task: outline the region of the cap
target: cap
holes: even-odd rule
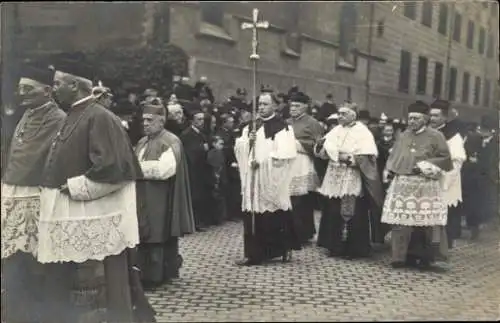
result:
[[[309,97],[305,94],[302,92],[296,92],[298,93],[293,93],[289,100],[291,102],[297,102],[301,103],[306,104],[309,102]]]
[[[430,109],[437,109],[441,110],[444,114],[448,114],[448,113],[450,109],[450,102],[446,100],[438,99],[437,99],[430,105]]]
[[[408,107],[408,114],[411,113],[417,113],[424,114],[428,114],[429,110],[429,106],[424,102],[419,100],[414,103],[410,104]]]
[[[20,78],[24,78],[32,80],[40,83],[45,85],[52,86],[53,84],[55,71],[53,68],[49,68],[49,66],[43,67],[39,67],[32,65],[27,65],[27,64],[21,67]]]
[[[166,116],[166,110],[161,101],[159,98],[153,98],[152,100],[140,102],[143,108],[143,114],[150,114],[162,116]]]

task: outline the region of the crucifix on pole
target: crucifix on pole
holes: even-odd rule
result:
[[[267,29],[269,26],[269,22],[265,21],[258,21],[259,9],[253,8],[252,23],[243,22],[241,26],[242,30],[252,29],[252,53],[249,58],[252,62],[252,81],[253,79],[252,90],[253,97],[252,104],[252,126],[251,130],[252,134],[251,138],[254,138],[256,133],[257,101],[256,103],[257,92],[256,88],[257,78],[257,63],[260,57],[257,51],[258,49],[258,29]],[[254,198],[255,171],[252,167],[251,176],[251,194],[252,228],[252,234],[255,234],[255,221]],[[252,153],[252,161],[255,161],[255,139],[250,140],[250,150]]]

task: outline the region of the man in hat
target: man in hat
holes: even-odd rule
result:
[[[319,185],[319,178],[315,166],[315,158],[313,150],[314,145],[323,135],[325,130],[318,121],[306,113],[307,109],[308,98],[303,92],[299,92],[290,97],[290,113],[291,117],[287,122],[292,126],[296,140],[297,150],[297,156],[292,163],[291,172],[293,176],[290,187],[290,191],[292,204],[292,210],[296,232],[299,236],[301,243],[305,243],[314,237],[316,232],[314,218],[314,197],[310,192],[315,192]]]
[[[472,237],[478,240],[480,231],[480,225],[490,221],[498,214],[499,174],[499,152],[498,119],[494,116],[483,116],[481,120],[480,133],[482,137],[482,141],[477,154],[478,179],[480,192],[478,200],[474,204],[481,206],[476,208],[476,221],[472,221],[471,229]]]
[[[209,146],[208,139],[205,133],[205,127],[206,117],[199,107],[193,109],[191,113],[191,125],[183,131],[180,137],[185,150],[189,172],[190,185],[192,201],[192,205],[197,231],[204,231],[211,223],[210,204],[209,206],[210,196],[210,169],[207,160],[207,154],[209,150]]]
[[[377,148],[373,136],[367,127],[357,120],[357,110],[352,105],[346,103],[338,109],[339,125],[333,128],[316,147],[316,152],[319,157],[328,160],[327,170],[318,192],[325,198],[325,202],[318,235],[318,246],[324,247],[328,249],[330,257],[343,257],[350,259],[370,256],[371,251],[369,211],[373,217],[372,221],[380,221],[375,216],[380,214],[383,199],[381,182],[376,168]]]
[[[408,129],[399,136],[388,159],[384,176],[384,181],[393,178],[388,190],[383,209],[382,222],[392,225],[391,239],[392,247],[392,264],[393,268],[410,267],[417,267],[424,270],[430,269],[437,256],[435,247],[438,246],[442,256],[446,255],[447,249],[447,241],[441,237],[446,235],[443,229],[447,222],[447,205],[444,199],[440,181],[441,173],[453,170],[448,146],[442,133],[427,126],[429,106],[420,100],[408,106]]]
[[[195,85],[194,89],[196,97],[201,100],[203,98],[204,98],[208,99],[211,103],[215,103],[213,92],[208,83],[207,78],[206,76],[201,76],[200,79]]]
[[[193,101],[195,94],[193,87],[188,83],[190,78],[186,77],[181,77],[183,78],[180,78],[179,82],[174,85],[174,93],[181,104],[187,104]]]
[[[189,127],[189,123],[187,120],[182,107],[179,103],[175,102],[169,102],[167,106],[167,119],[166,123],[165,128],[177,136],[181,135],[183,131]]]
[[[242,209],[244,213],[244,254],[247,260],[237,263],[241,265],[258,265],[268,260],[281,256],[283,261],[289,261],[292,249],[301,249],[300,243],[293,231],[293,223],[291,211],[290,186],[292,175],[290,171],[293,160],[297,155],[296,143],[293,128],[276,116],[275,111],[277,101],[272,93],[263,93],[258,98],[258,110],[260,118],[255,133],[251,128],[252,124],[245,127],[241,136],[235,142],[235,153],[240,173],[242,189]]]
[[[88,322],[129,322],[154,320],[154,312],[145,299],[140,282],[136,283],[137,274],[132,266],[131,251],[139,242],[139,230],[135,180],[142,178],[141,168],[119,118],[99,103],[92,94],[92,82],[83,74],[89,71],[68,66],[64,72],[56,71],[54,83],[54,93],[60,103],[68,108],[68,116],[52,142],[43,174],[41,198],[38,261],[47,264],[45,290],[49,305],[45,308],[50,317],[46,322],[78,322],[84,319]]]
[[[461,225],[462,215],[461,211],[462,197],[461,171],[462,165],[467,158],[464,146],[464,141],[461,135],[461,126],[457,119],[449,119],[450,103],[445,100],[438,99],[431,104],[430,109],[430,126],[435,129],[440,131],[444,136],[447,141],[451,159],[453,164],[453,169],[447,172],[443,172],[441,179],[444,200],[448,207],[448,212],[446,230],[448,242],[448,247],[452,248],[455,240],[461,237]]]
[[[36,258],[38,251],[38,234],[40,206],[40,188],[45,161],[49,152],[51,142],[60,128],[66,115],[52,99],[53,70],[25,65],[21,72],[18,93],[20,106],[26,110],[22,118],[15,129],[2,179],[1,241],[2,241],[1,255],[3,271],[2,278],[5,283],[5,304],[6,308],[5,317],[8,322],[28,322],[40,320],[43,297],[39,294],[41,290],[41,282],[43,275],[41,264],[37,263]]]
[[[333,100],[333,95],[329,92],[326,96],[326,100],[321,106],[317,115],[317,119],[321,122],[326,123],[327,118],[332,115],[332,114],[337,113],[337,107]]]
[[[146,214],[149,234],[141,240],[138,251],[139,265],[144,286],[157,287],[173,278],[179,278],[179,270],[182,264],[182,258],[179,252],[179,238],[186,234],[193,233],[195,229],[191,201],[188,172],[186,159],[180,139],[172,133],[164,129],[167,112],[160,102],[152,102],[144,105],[143,115],[145,136],[139,141],[135,150],[141,165],[143,178],[137,182],[138,202],[142,215]]]

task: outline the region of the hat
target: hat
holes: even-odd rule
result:
[[[424,102],[419,100],[409,105],[407,111],[408,109],[408,114],[411,113],[417,113],[424,114],[428,114],[429,110],[429,106]]]
[[[20,77],[32,80],[40,83],[46,85],[51,86],[53,85],[55,70],[52,68],[47,67],[49,66],[43,67],[39,67],[31,65],[24,65],[21,69]]]
[[[274,92],[272,88],[268,85],[261,85],[261,87],[260,91],[263,93],[272,93]]]
[[[82,63],[66,62],[61,63],[54,66],[56,70],[55,75],[56,76],[59,74],[68,74],[77,77],[81,78],[86,79],[93,82],[95,78],[96,74],[94,70],[90,65]]]
[[[327,99],[332,99],[333,97],[334,96],[330,93],[329,92],[326,96]]]
[[[442,111],[444,115],[445,114],[448,114],[448,112],[450,109],[450,102],[446,100],[438,99],[436,100],[430,105],[430,109],[438,109]]]
[[[159,98],[153,98],[152,100],[148,101],[143,101],[141,104],[143,108],[143,114],[150,114],[162,116],[166,116],[166,110],[161,101]]]
[[[246,89],[243,89],[239,88],[236,90],[236,94],[239,95],[245,95],[247,94]]]
[[[307,104],[309,101],[309,97],[305,94],[302,92],[296,92],[298,93],[293,93],[289,100],[291,102],[298,102],[303,104]]]
[[[199,81],[203,83],[207,82],[207,77],[205,76],[201,76],[199,80]]]
[[[344,108],[345,110],[345,108],[350,110],[357,114],[358,114],[358,108],[356,104],[352,103],[345,102],[339,106],[338,111],[339,111]]]
[[[358,114],[358,119],[367,119],[367,120],[371,119],[371,118],[370,114],[368,110],[360,110]]]

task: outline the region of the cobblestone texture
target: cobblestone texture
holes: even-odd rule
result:
[[[498,320],[500,316],[500,248],[498,231],[490,229],[485,232],[480,242],[473,243],[460,239],[451,254],[451,259],[446,273],[424,273],[407,269],[396,270],[389,267],[390,258],[389,251],[376,253],[370,260],[351,261],[327,258],[321,249],[311,246],[293,254],[293,262],[285,264],[277,262],[255,267],[238,267],[233,263],[242,257],[242,224],[232,222],[182,239],[181,248],[185,263],[180,278],[148,295],[157,312],[158,322],[222,321],[347,321],[414,320]]]

